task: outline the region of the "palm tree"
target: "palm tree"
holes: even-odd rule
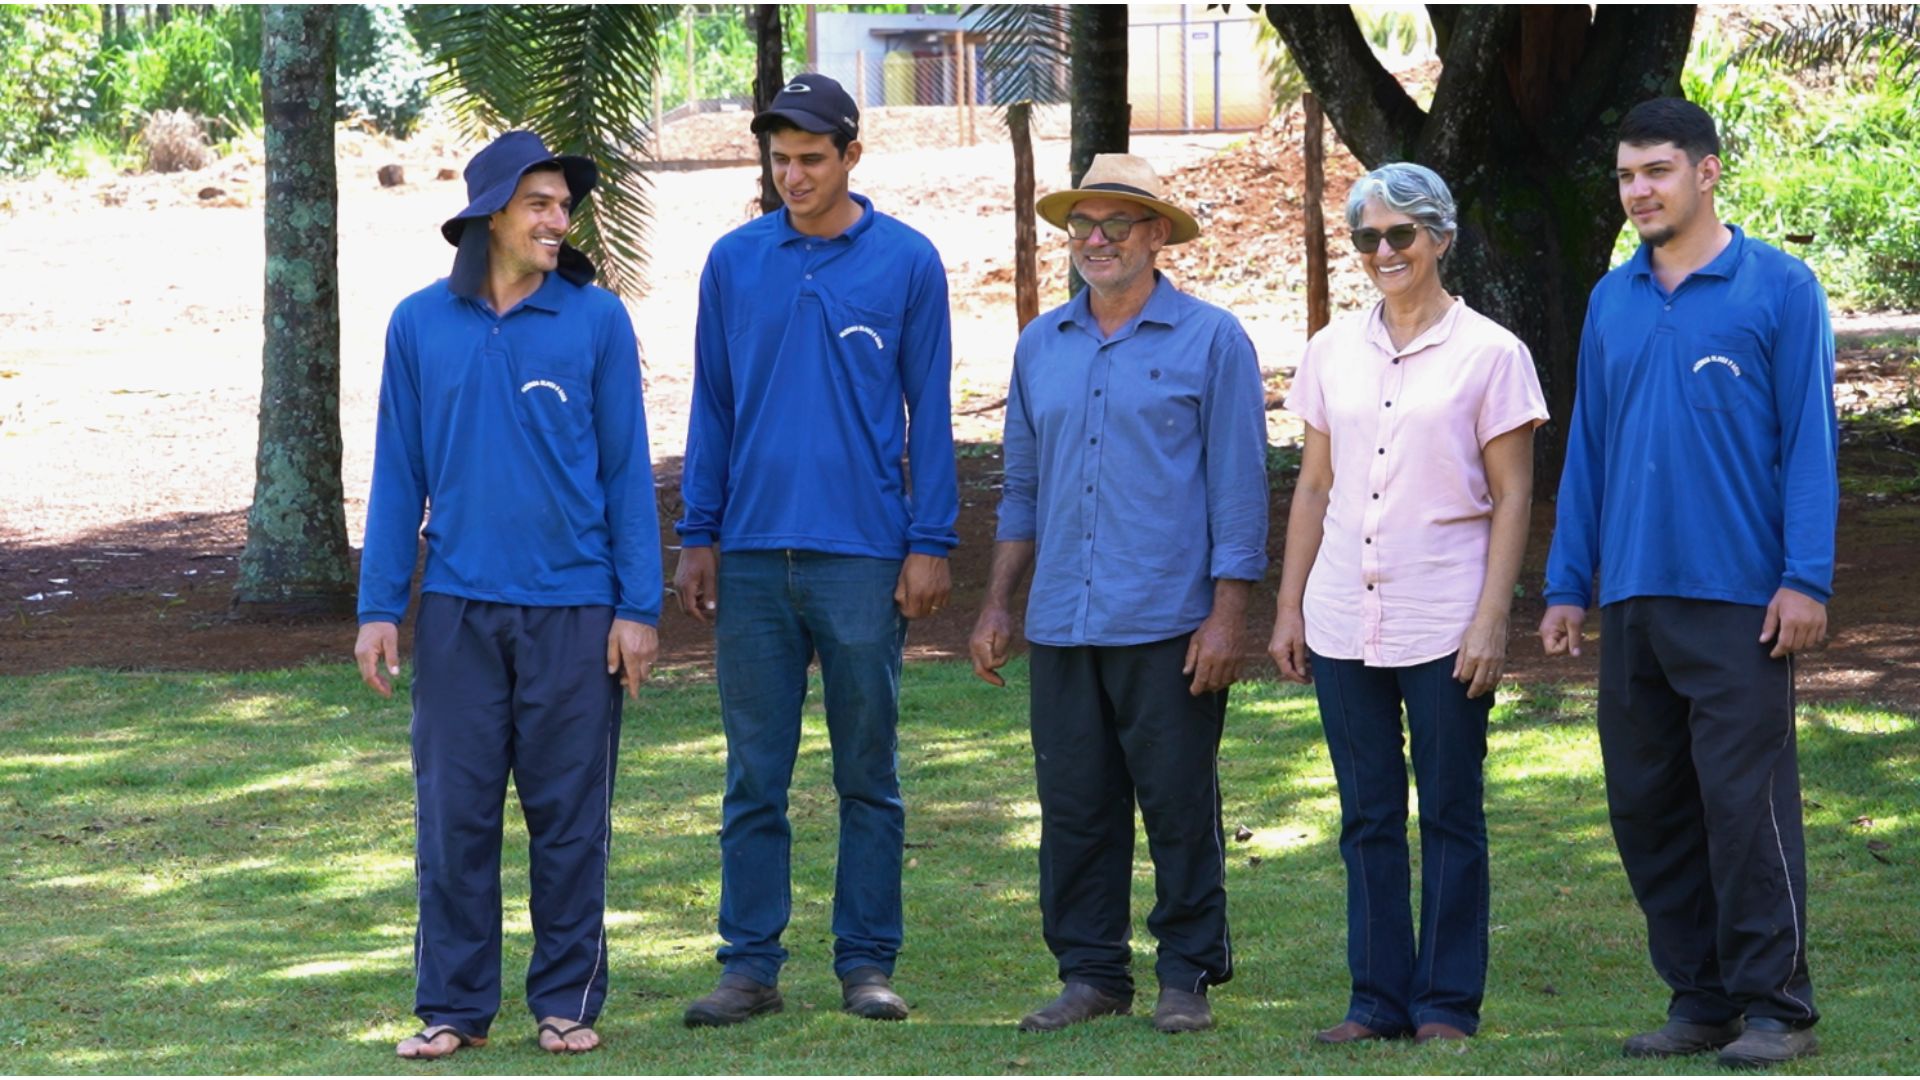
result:
[[[1904,4],[1845,4],[1807,7],[1793,11],[1736,54],[1735,59],[1778,60],[1795,67],[1813,67],[1831,64],[1848,65],[1877,50],[1883,67],[1897,78],[1905,78],[1910,70],[1920,77],[1920,8]]]
[[[1067,99],[1065,72],[1068,64],[1069,17],[1066,8],[1056,5],[975,5],[963,13],[973,20],[973,30],[987,39],[980,56],[980,71],[1010,135],[1014,159],[1015,262],[1016,322],[1022,330],[1039,312],[1034,164],[1030,125],[1031,109],[1034,104],[1055,104]]]
[[[659,61],[659,30],[679,17],[677,5],[522,5],[421,5],[414,7],[415,30],[429,59],[443,70],[438,88],[448,94],[456,120],[469,135],[481,136],[518,126],[538,131],[556,152],[589,156],[601,166],[601,182],[592,199],[574,215],[575,242],[597,262],[605,285],[626,296],[645,291],[646,238],[651,207],[644,163],[652,157],[651,86]]]

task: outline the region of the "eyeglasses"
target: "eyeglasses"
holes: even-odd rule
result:
[[[1089,238],[1096,227],[1099,231],[1108,243],[1120,243],[1126,241],[1135,225],[1152,220],[1152,216],[1135,219],[1116,217],[1100,221],[1082,216],[1069,216],[1066,221],[1066,229],[1071,238],[1082,240]]]
[[[1357,252],[1372,254],[1378,250],[1383,237],[1394,251],[1404,251],[1413,245],[1418,237],[1420,226],[1413,224],[1399,224],[1384,230],[1363,228],[1352,230],[1351,241]]]

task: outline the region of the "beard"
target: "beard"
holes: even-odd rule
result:
[[[1642,241],[1656,248],[1662,247],[1675,238],[1678,232],[1678,227],[1670,225],[1660,227],[1638,233]]]

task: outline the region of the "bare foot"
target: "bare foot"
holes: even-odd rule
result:
[[[601,1040],[595,1031],[587,1025],[557,1017],[546,1017],[540,1022],[538,1036],[539,1047],[550,1053],[583,1053],[598,1049]]]
[[[419,1033],[404,1040],[397,1045],[396,1052],[399,1057],[410,1059],[434,1059],[450,1056],[467,1046],[484,1046],[487,1040],[483,1037],[465,1036],[451,1025],[431,1025]]]

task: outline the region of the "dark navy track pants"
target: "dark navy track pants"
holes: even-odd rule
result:
[[[1807,960],[1806,877],[1791,658],[1773,659],[1759,638],[1766,612],[1761,606],[1668,597],[1638,597],[1603,607],[1598,722],[1612,825],[1624,868],[1647,921],[1652,964],[1671,988],[1670,1017],[1715,1025],[1741,1016],[1810,1027],[1817,1019]]]
[[[604,915],[612,795],[621,717],[618,682],[606,672],[606,644],[614,612],[605,606],[528,607],[425,593],[422,597],[415,632],[412,740],[417,806],[418,923],[415,948],[416,1014],[426,1025],[449,1024],[471,1035],[485,1035],[500,1006],[502,825],[507,778],[513,778],[529,831],[531,921],[534,939],[526,986],[527,1005],[535,1017],[556,1016],[590,1024],[601,1011],[607,984]]]

